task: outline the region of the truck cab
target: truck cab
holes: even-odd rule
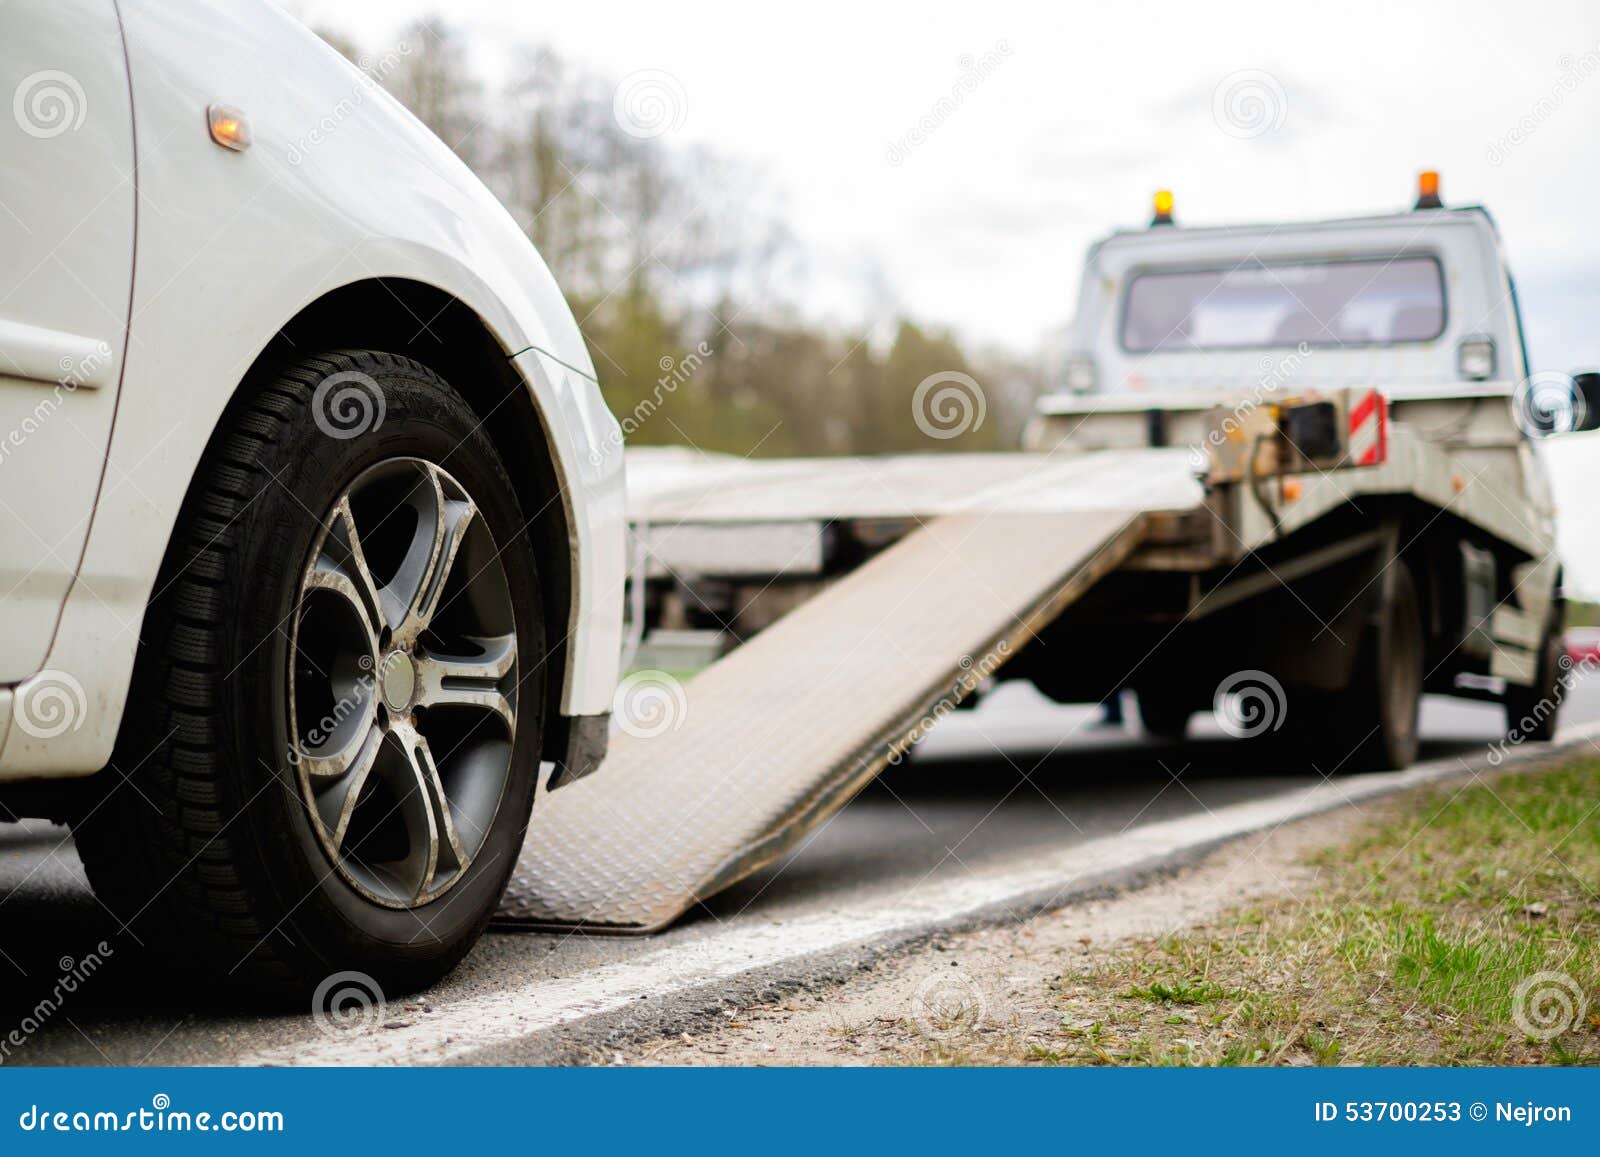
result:
[[[1433,208],[1385,215],[1296,224],[1179,228],[1168,219],[1143,230],[1118,232],[1092,246],[1084,266],[1062,383],[1072,392],[1137,395],[1236,386],[1271,365],[1287,389],[1369,384],[1444,388],[1496,380],[1519,382],[1528,375],[1515,293],[1493,220],[1484,208]]]

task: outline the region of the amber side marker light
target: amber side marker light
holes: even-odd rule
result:
[[[235,151],[243,151],[251,145],[251,135],[247,122],[238,110],[224,104],[213,104],[208,107],[207,113],[210,135],[217,145]]]
[[[1428,170],[1420,173],[1418,177],[1418,196],[1414,209],[1432,209],[1443,208],[1440,193],[1440,177],[1437,171]]]
[[[1159,190],[1153,196],[1153,214],[1150,222],[1152,226],[1173,224],[1174,196],[1170,190]]]

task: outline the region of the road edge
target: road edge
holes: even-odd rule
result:
[[[1600,722],[1566,731],[1554,744],[1504,749],[1496,761],[1486,743],[1483,756],[1471,761],[1459,755],[1419,764],[1406,771],[1321,779],[1306,787],[1138,828],[1071,847],[1038,868],[982,874],[939,887],[937,901],[920,900],[715,934],[572,978],[532,981],[507,991],[479,995],[394,1029],[377,1029],[353,1039],[329,1038],[239,1058],[242,1065],[352,1065],[397,1064],[519,1065],[604,1063],[622,1048],[703,1028],[738,1007],[769,1003],[795,991],[834,985],[890,956],[936,939],[1126,892],[1187,868],[1229,842],[1300,820],[1416,788],[1561,764],[1600,737]]]

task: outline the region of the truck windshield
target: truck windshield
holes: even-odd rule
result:
[[[1300,345],[1328,347],[1425,342],[1440,336],[1446,319],[1442,272],[1436,258],[1412,256],[1267,265],[1256,260],[1222,269],[1151,270],[1136,274],[1129,284],[1122,327],[1123,348],[1132,353],[1201,351]]]

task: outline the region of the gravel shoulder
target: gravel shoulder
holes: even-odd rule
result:
[[[889,955],[843,982],[747,1007],[729,1007],[691,1032],[594,1060],[648,1065],[1109,1064],[1555,1064],[1600,1062],[1600,961],[1600,896],[1591,887],[1600,870],[1600,761],[1590,760],[1432,787],[1365,803],[1236,839],[1168,879],[1103,899],[1079,903],[1011,924],[944,936]]]
[[[1195,929],[1240,904],[1293,894],[1315,884],[1321,870],[1307,862],[1309,856],[1349,838],[1378,807],[1369,804],[1363,812],[1350,808],[1235,840],[1173,876],[1108,899],[1078,903],[1016,924],[945,936],[887,957],[842,985],[795,994],[775,1004],[725,1009],[718,1029],[652,1042],[614,1057],[636,1065],[837,1065],[927,1062],[954,1058],[975,1045],[990,1049],[1028,1048],[1059,1024],[1058,988],[1064,978],[1087,972],[1126,944]]]

